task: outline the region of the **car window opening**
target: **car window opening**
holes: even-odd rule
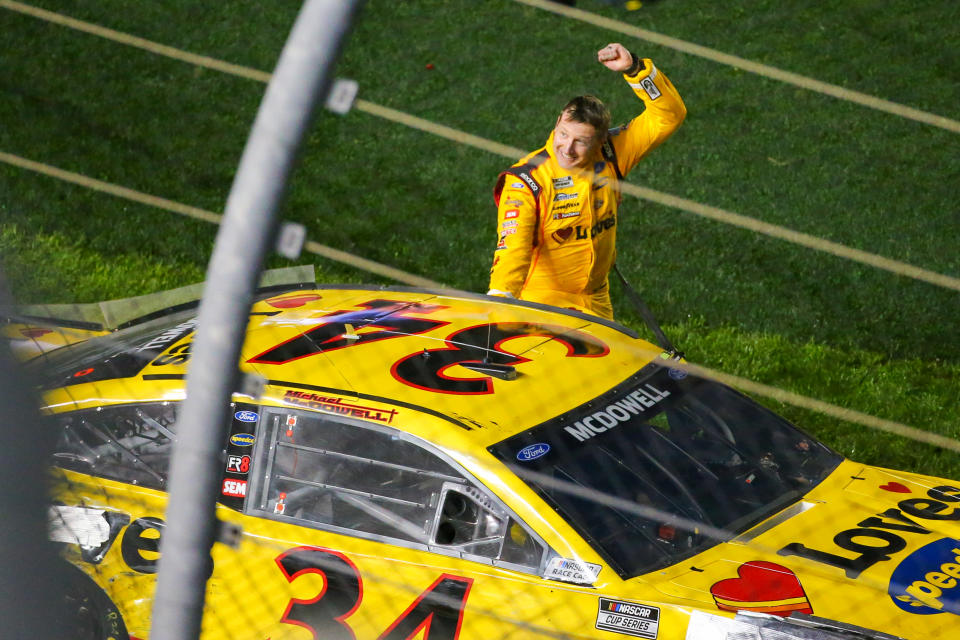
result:
[[[538,569],[545,554],[544,547],[500,506],[447,462],[418,444],[383,427],[371,428],[322,414],[265,409],[268,444],[261,449],[267,471],[253,508],[280,518],[316,527],[347,531],[351,534],[413,543],[431,550],[488,563],[519,565],[529,571]]]

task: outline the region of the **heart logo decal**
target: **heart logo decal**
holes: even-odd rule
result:
[[[553,239],[558,243],[562,243],[566,241],[572,235],[573,229],[571,226],[566,228],[560,229],[552,233]]]
[[[879,488],[886,491],[898,493],[911,493],[912,491],[906,486],[898,482],[892,481],[880,486]]]
[[[24,328],[20,330],[21,335],[27,338],[38,338],[42,336],[53,332],[51,329],[39,328]]]
[[[813,614],[813,609],[798,578],[790,569],[774,563],[763,561],[751,561],[739,566],[737,572],[739,577],[722,580],[713,584],[710,590],[719,609],[729,611],[745,610],[766,613],[785,617],[794,612]]]
[[[275,308],[285,309],[290,308],[294,308],[302,306],[309,302],[320,299],[321,295],[306,293],[297,293],[295,294],[275,297],[265,300],[266,303]]]

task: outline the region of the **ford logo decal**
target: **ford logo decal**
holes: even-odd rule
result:
[[[234,418],[239,421],[247,423],[255,423],[258,419],[258,414],[252,411],[245,411],[239,411],[234,414]]]
[[[244,433],[238,433],[233,435],[230,439],[230,443],[237,446],[250,446],[254,444],[256,440],[254,434]]]
[[[547,454],[551,448],[549,444],[545,443],[536,443],[525,447],[518,452],[516,458],[520,461],[530,461],[535,460]]]

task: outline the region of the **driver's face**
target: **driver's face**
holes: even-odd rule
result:
[[[601,139],[595,127],[589,124],[570,120],[568,112],[563,112],[557,121],[554,133],[554,147],[555,155],[559,165],[565,169],[582,168],[589,165],[601,143]]]

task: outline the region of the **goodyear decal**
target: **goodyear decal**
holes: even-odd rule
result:
[[[943,538],[919,548],[902,560],[892,573],[888,593],[898,607],[909,613],[927,615],[948,612],[960,616],[960,540],[953,538]]]

